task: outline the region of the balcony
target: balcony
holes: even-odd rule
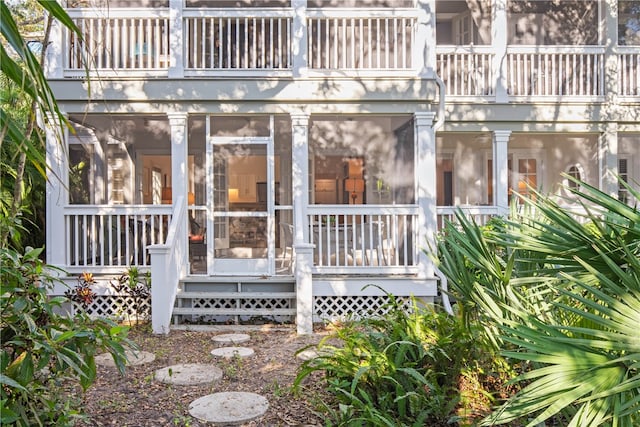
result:
[[[178,19],[169,18],[177,11],[161,8],[70,9],[69,14],[82,33],[82,38],[68,32],[63,35],[62,64],[59,76],[65,78],[83,78],[87,71],[101,77],[164,78],[285,77],[415,77],[432,67],[443,80],[450,101],[469,99],[493,102],[499,94],[497,88],[501,74],[507,97],[512,101],[569,97],[573,100],[603,101],[606,88],[615,88],[619,97],[635,99],[640,96],[640,55],[635,47],[617,46],[610,50],[602,45],[532,45],[510,44],[506,48],[487,44],[437,44],[434,64],[422,63],[421,55],[425,48],[416,44],[420,38],[419,11],[413,8],[307,8],[300,14],[290,7],[252,8],[186,8],[177,10]]]

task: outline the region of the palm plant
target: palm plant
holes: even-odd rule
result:
[[[457,217],[459,225],[449,224],[438,246],[440,267],[450,279],[450,288],[464,310],[468,321],[477,322],[484,326],[486,336],[503,349],[503,354],[528,366],[517,379],[524,388],[484,420],[484,425],[507,423],[525,417],[531,427],[552,417],[565,418],[569,426],[631,426],[640,424],[640,336],[637,329],[640,324],[640,212],[587,184],[580,183],[570,192],[586,213],[579,215],[566,211],[555,200],[540,194],[531,199],[523,199],[526,214],[513,208],[511,218],[498,220],[488,229],[483,229],[461,215]],[[640,193],[627,186],[633,197],[640,200]]]

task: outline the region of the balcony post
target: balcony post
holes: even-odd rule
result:
[[[184,49],[183,30],[183,18],[182,14],[183,0],[169,0],[170,13],[169,24],[169,44],[170,62],[168,72],[168,78],[180,78],[184,77],[184,66],[183,53]]]
[[[618,56],[616,52],[616,48],[618,44],[618,1],[604,1],[601,7],[603,18],[602,26],[603,28],[602,36],[604,40],[599,43],[605,47],[604,72],[604,93],[608,102],[613,103],[617,103],[618,91]]]
[[[498,208],[498,215],[507,216],[509,209],[508,184],[509,180],[508,161],[508,143],[512,132],[508,130],[495,130],[493,133],[492,156],[493,154],[493,199],[492,203]]]
[[[508,31],[507,6],[507,0],[494,0],[495,11],[492,15],[493,19],[492,24],[492,49],[494,49],[494,54],[492,67],[494,79],[496,103],[505,103],[509,102],[508,95],[507,62],[507,48],[508,42],[507,35]]]
[[[64,208],[68,203],[69,198],[68,187],[68,161],[66,143],[68,139],[68,130],[58,127],[57,118],[48,113],[45,123],[42,123],[45,129],[46,137],[46,156],[47,170],[46,193],[46,259],[48,264],[56,266],[65,266],[68,241],[69,236],[65,235],[65,227]],[[59,243],[63,242],[62,249]]]
[[[412,60],[415,68],[420,76],[433,74],[436,69],[437,60],[436,51],[436,29],[435,0],[417,0],[417,7],[419,14],[417,21],[417,29],[415,37],[415,43]]]
[[[600,170],[599,178],[600,182],[600,189],[611,196],[617,198],[619,186],[617,178],[618,174],[618,126],[616,122],[608,122],[605,126],[604,132],[599,136],[599,148]]]
[[[308,69],[308,55],[307,48],[308,44],[307,27],[307,17],[306,13],[307,5],[307,0],[292,0],[292,6],[294,10],[294,15],[292,25],[292,44],[291,48],[293,77],[297,77],[306,76]]]
[[[437,230],[436,193],[436,140],[433,125],[436,113],[432,112],[414,112],[415,122],[415,169],[416,201],[419,207],[417,239],[414,243],[418,252],[418,278],[434,277],[433,265],[425,251],[435,247],[435,238]]]
[[[68,40],[63,38],[63,33],[60,22],[55,19],[51,21],[51,25],[49,38],[50,42],[47,47],[44,71],[47,79],[59,79],[63,78],[64,59],[67,58],[68,46],[66,45]]]

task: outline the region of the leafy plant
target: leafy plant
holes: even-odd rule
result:
[[[151,276],[150,271],[142,274],[137,267],[131,266],[126,272],[114,281],[109,282],[113,289],[118,293],[130,296],[134,300],[133,307],[137,325],[141,318],[145,318],[148,314],[145,302],[149,300],[151,293]]]
[[[484,420],[484,426],[526,419],[530,427],[554,417],[571,426],[631,426],[640,424],[640,342],[637,329],[640,324],[640,212],[582,181],[576,188],[567,188],[586,213],[580,215],[567,211],[551,198],[536,193],[535,198],[523,200],[527,212],[512,210],[511,219],[501,220],[492,230],[485,230],[458,214],[459,226],[449,224],[439,245],[440,267],[450,279],[449,284],[454,296],[483,326],[488,337],[493,334],[493,342],[502,347],[504,356],[530,366],[516,379],[525,387]],[[634,198],[639,199],[640,193],[627,186]]]
[[[44,425],[72,425],[74,417],[81,415],[81,408],[76,407],[72,399],[60,390],[62,385],[79,383],[84,390],[96,379],[95,354],[104,351],[111,353],[119,370],[123,372],[125,364],[125,346],[133,346],[126,337],[127,329],[104,319],[91,320],[82,312],[72,318],[60,315],[62,304],[67,301],[64,297],[49,298],[48,292],[54,281],[49,269],[38,259],[43,249],[28,248],[23,255],[11,249],[0,248],[0,316],[0,370],[0,411],[3,423],[21,426]]]
[[[415,300],[409,313],[395,297],[389,295],[388,314],[380,318],[368,318],[344,324],[319,344],[318,357],[303,363],[294,383],[294,391],[300,387],[304,379],[314,372],[324,372],[328,390],[335,396],[338,405],[328,411],[338,425],[379,425],[400,426],[445,425],[452,422],[469,422],[488,411],[491,395],[483,388],[481,376],[485,376],[482,364],[487,363],[486,372],[494,373],[493,356],[490,350],[479,344],[457,316],[451,316],[430,306],[419,306]],[[458,389],[459,380],[464,377],[474,377],[479,391],[474,402],[471,389],[463,399]],[[329,345],[330,341],[338,340],[341,345]]]
[[[92,273],[84,272],[78,278],[78,282],[74,288],[65,291],[65,296],[71,301],[80,304],[85,312],[88,307],[94,300],[96,296],[95,292],[90,287],[96,283]]]

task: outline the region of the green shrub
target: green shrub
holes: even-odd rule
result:
[[[75,406],[70,393],[63,392],[67,388],[78,384],[85,390],[96,378],[95,356],[98,352],[107,351],[112,354],[119,370],[123,372],[125,364],[125,346],[133,345],[126,339],[127,329],[104,319],[91,320],[83,312],[71,318],[61,315],[62,304],[68,300],[62,297],[49,298],[47,291],[55,282],[49,270],[38,258],[42,250],[28,248],[24,254],[8,249],[0,249],[1,286],[0,291],[0,365],[1,371],[0,412],[2,416],[1,423],[22,426],[45,425],[72,425],[75,417],[81,416],[81,410]]]
[[[473,332],[469,332],[458,316],[451,316],[431,306],[419,306],[415,301],[409,314],[393,296],[389,295],[388,314],[380,318],[369,318],[346,323],[321,342],[318,349],[320,356],[303,363],[294,383],[294,388],[299,388],[306,377],[317,371],[324,372],[328,390],[336,399],[337,406],[329,403],[331,419],[339,425],[437,426],[455,422],[466,424],[487,413],[492,398],[484,388],[483,381],[490,376],[505,379],[501,367],[493,362],[493,354],[476,340]],[[462,384],[468,387],[461,393],[459,388]],[[341,345],[329,345],[337,339]]]
[[[640,321],[640,214],[637,210],[585,183],[569,189],[573,196],[572,202],[582,204],[586,213],[581,216],[566,210],[554,200],[538,193],[531,199],[523,199],[525,211],[513,209],[510,219],[499,220],[489,231],[458,214],[459,225],[448,224],[438,247],[440,267],[449,279],[449,289],[469,316],[482,325],[485,332],[509,359],[528,366],[516,380],[524,387],[484,421],[484,425],[511,423],[521,419],[531,427],[552,418],[564,426],[640,426],[640,343],[638,332]],[[628,187],[634,198],[639,199],[640,193]]]

